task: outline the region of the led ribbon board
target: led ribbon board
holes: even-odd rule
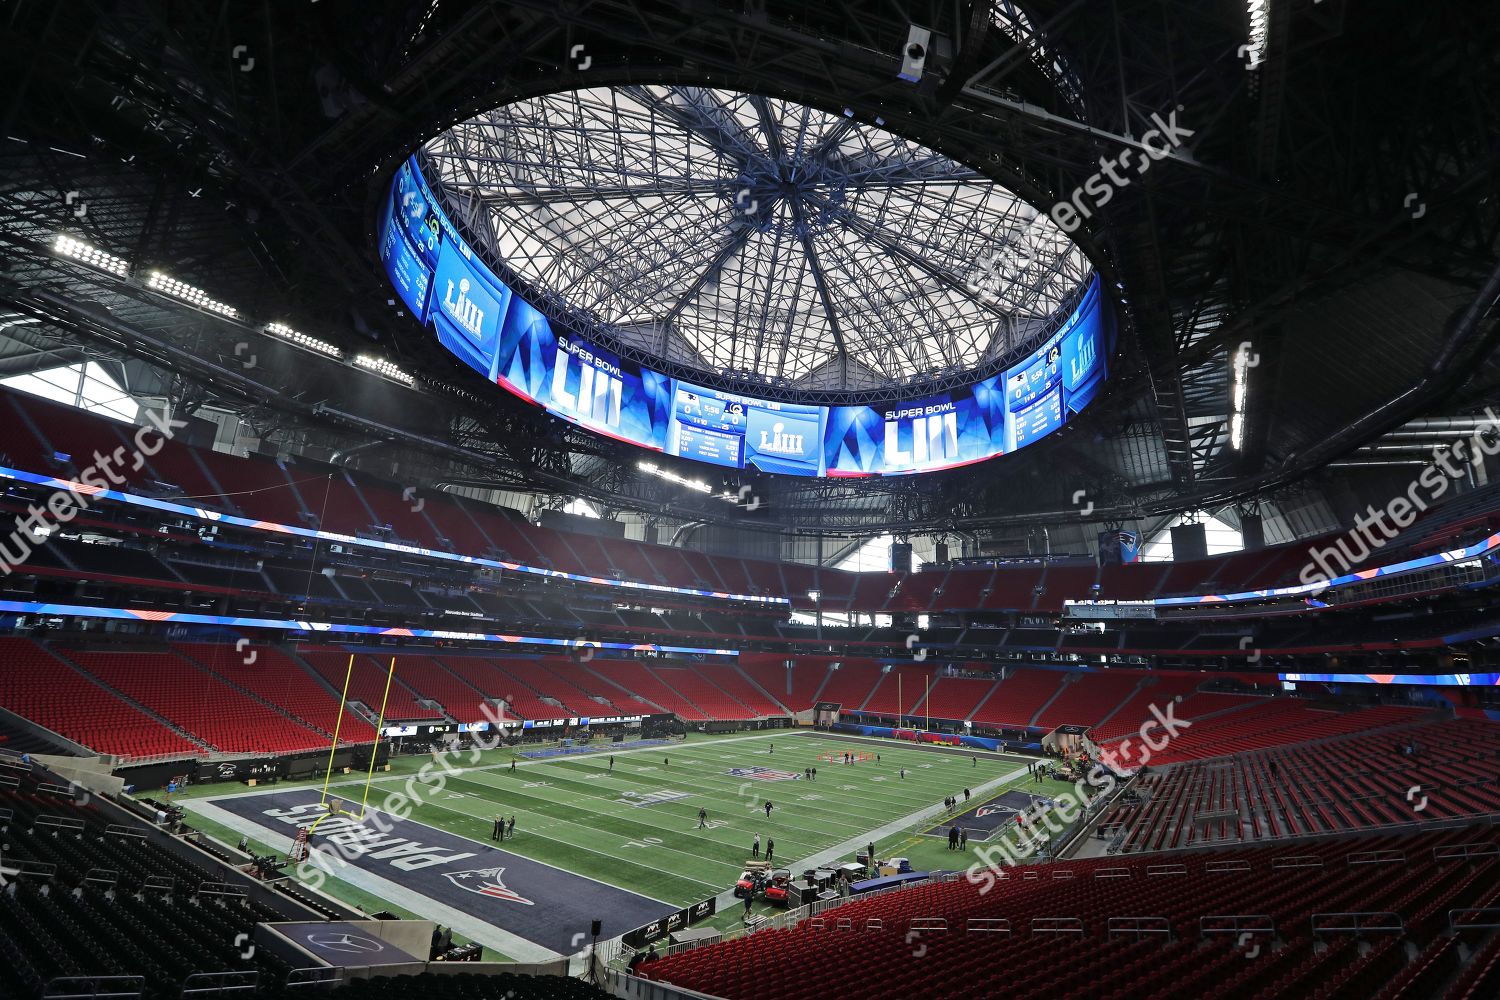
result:
[[[587,576],[518,563],[456,553],[273,522],[246,518],[204,508],[194,507],[0,466],[0,478],[24,482],[56,490],[63,490],[83,496],[105,499],[214,523],[370,548],[483,567],[635,591],[703,597],[776,605],[791,605],[788,598],[709,591],[636,581]]]
[[[548,318],[510,289],[476,255],[439,206],[413,156],[399,167],[380,217],[380,255],[393,286],[414,316],[453,354],[490,381],[565,420],[643,448],[714,465],[801,476],[892,476],[940,470],[983,461],[1024,447],[1057,430],[1098,395],[1114,340],[1114,321],[1096,274],[1069,320],[1028,356],[1000,374],[948,394],[885,404],[834,407],[776,401],[695,385],[629,362],[575,334],[552,327]]]
[[[1263,590],[1225,594],[1182,597],[1157,598],[1152,602],[1158,606],[1178,606],[1241,602],[1300,596],[1310,597],[1329,589],[1392,575],[1414,571],[1446,564],[1456,564],[1479,558],[1500,547],[1500,532],[1465,547],[1346,574],[1328,580]]]
[[[99,619],[127,620],[153,623],[190,624],[252,629],[269,629],[315,633],[365,635],[388,637],[444,639],[515,645],[538,645],[576,649],[587,648],[623,651],[738,657],[738,650],[509,635],[505,634],[358,625],[285,619],[269,619],[118,608],[107,608],[31,602],[0,601],[0,613]]]
[[[1479,687],[1500,686],[1500,673],[1409,674],[1303,673],[1281,673],[1277,675],[1281,681],[1300,682],[1386,684],[1404,684],[1436,686]]]

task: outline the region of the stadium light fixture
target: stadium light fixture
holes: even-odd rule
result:
[[[265,328],[265,332],[284,340],[298,347],[334,358],[343,358],[343,352],[340,348],[326,341],[299,332],[280,322],[271,322]]]
[[[1247,0],[1247,6],[1249,25],[1247,44],[1245,51],[1248,69],[1256,69],[1264,60],[1268,37],[1270,0]]]
[[[708,484],[699,480],[690,479],[680,475],[668,469],[662,468],[651,462],[639,461],[636,466],[640,470],[681,486],[706,494],[712,493],[713,488]]]
[[[354,364],[381,376],[410,387],[415,386],[416,378],[389,361],[370,355],[362,355],[354,357]]]
[[[54,252],[88,266],[122,277],[128,277],[129,266],[126,260],[103,251],[81,240],[62,234],[58,234],[53,245]]]
[[[1243,445],[1250,350],[1250,344],[1246,342],[1241,344],[1233,356],[1232,409],[1230,423],[1230,443],[1232,448],[1237,451],[1241,450]]]
[[[230,306],[214,299],[202,290],[158,271],[152,271],[146,283],[147,288],[178,299],[203,310],[216,313],[230,319],[238,319],[239,311]]]

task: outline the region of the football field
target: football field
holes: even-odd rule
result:
[[[1012,789],[1051,795],[1057,788],[1029,783],[1024,756],[938,750],[880,740],[856,740],[826,734],[783,730],[758,734],[713,737],[621,750],[602,743],[583,752],[518,748],[492,751],[473,763],[467,750],[453,754],[450,774],[424,756],[398,758],[371,783],[365,826],[376,813],[402,814],[390,796],[410,805],[410,817],[385,823],[388,833],[347,867],[334,869],[323,890],[363,907],[434,919],[503,956],[526,960],[577,950],[576,932],[594,916],[604,921],[606,938],[732,889],[759,833],[763,852],[774,839],[774,863],[799,875],[805,868],[851,860],[873,839],[880,857],[906,856],[916,870],[966,867],[974,858],[953,852],[932,831]],[[232,844],[247,835],[255,845],[284,855],[296,828],[321,815],[321,782],[283,782],[264,788],[218,785],[196,786],[179,799],[194,825]],[[329,820],[314,839],[355,841],[378,833],[352,827],[353,820]],[[338,775],[329,792],[359,808],[364,776]],[[514,832],[501,843],[492,839],[495,816],[515,819]],[[971,851],[995,831],[993,816],[972,836]],[[714,924],[740,920],[739,904],[723,909]],[[842,764],[843,753],[867,754],[870,760]],[[960,800],[955,811],[942,807],[947,795]]]

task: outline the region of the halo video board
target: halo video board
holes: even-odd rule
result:
[[[1096,396],[1104,382],[1114,338],[1113,318],[1096,274],[1073,314],[1045,343],[1007,370],[954,392],[885,404],[833,406],[776,401],[697,385],[642,367],[551,323],[482,263],[440,209],[413,156],[401,165],[382,207],[380,253],[390,280],[408,309],[455,355],[492,382],[558,416],[598,433],[658,452],[720,466],[792,475],[839,477],[906,475],[963,466],[1019,450],[1057,430]]]

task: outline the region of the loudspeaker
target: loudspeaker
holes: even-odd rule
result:
[[[931,30],[915,25],[910,25],[908,38],[902,49],[902,68],[897,78],[913,83],[919,82],[923,74],[931,40]]]
[[[891,571],[897,573],[911,573],[913,548],[912,544],[908,542],[893,542],[891,546]]]
[[[949,549],[946,542],[936,542],[935,547],[934,559],[937,563],[946,563],[949,558]]]
[[[602,921],[598,919],[594,919],[591,924],[591,935],[596,938],[601,934],[602,928]]]
[[[1170,530],[1173,547],[1173,562],[1179,562],[1207,558],[1207,553],[1205,525],[1201,522],[1175,525]]]
[[[1257,551],[1265,548],[1265,538],[1264,523],[1260,514],[1245,514],[1241,516],[1240,525],[1242,536],[1243,548],[1248,551]]]

